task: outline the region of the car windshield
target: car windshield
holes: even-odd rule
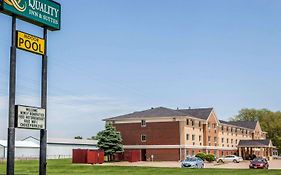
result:
[[[184,161],[191,161],[189,162],[197,161],[197,159],[195,158],[188,158]]]
[[[263,159],[255,158],[254,160],[253,158],[253,162],[263,162]]]

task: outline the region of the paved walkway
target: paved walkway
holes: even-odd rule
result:
[[[126,162],[121,162],[107,163],[100,165],[103,166],[129,166],[148,167],[163,167],[180,168],[180,162],[172,161],[168,161],[164,162],[136,162],[132,163]],[[248,169],[249,167],[249,161],[242,161],[244,162],[236,163],[226,163],[222,164],[212,163],[207,163],[205,164],[205,168],[217,168],[236,169]],[[281,160],[273,160],[268,163],[270,164],[269,169],[281,169]]]

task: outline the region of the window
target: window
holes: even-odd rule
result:
[[[227,132],[229,131],[229,127],[226,128]]]
[[[200,120],[198,125],[200,126],[198,127],[201,127],[201,123]]]
[[[217,142],[217,137],[214,137],[214,142]]]
[[[141,140],[142,142],[146,142],[146,135],[141,135]]]
[[[195,121],[191,120],[192,126],[194,126],[194,122]]]
[[[201,141],[201,135],[199,135],[199,141]]]
[[[192,135],[192,139],[194,142],[195,138],[195,135]]]
[[[208,136],[208,140],[210,143],[211,138],[212,137]]]
[[[227,143],[229,143],[229,139],[227,137]]]
[[[236,139],[235,143],[238,144],[238,140]]]
[[[208,123],[208,127],[210,130],[210,123]]]
[[[224,138],[222,138],[222,143],[224,143]]]
[[[189,140],[189,134],[186,134],[186,140]]]
[[[141,120],[141,127],[146,127],[146,121],[145,120]]]
[[[189,119],[186,120],[186,125],[189,125]]]
[[[231,144],[233,144],[233,139],[231,139]]]
[[[216,124],[213,124],[213,128],[216,128]]]
[[[221,130],[224,131],[224,127],[222,125]]]
[[[195,145],[195,142],[193,142],[193,145]]]

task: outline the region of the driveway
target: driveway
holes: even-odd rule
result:
[[[132,163],[126,162],[120,162],[106,163],[99,166],[129,166],[148,167],[163,167],[180,168],[180,162],[172,161],[167,161],[163,162],[136,162]],[[242,161],[244,162],[236,163],[226,163],[222,164],[212,163],[205,163],[205,168],[214,168],[233,169],[248,169],[249,167],[249,161]],[[269,169],[281,169],[281,160],[273,160],[269,162]]]

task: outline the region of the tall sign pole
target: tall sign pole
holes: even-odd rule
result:
[[[40,147],[39,170],[39,175],[46,175],[47,169],[47,158],[46,154],[47,150],[47,111],[46,113],[47,105],[47,59],[48,61],[47,52],[47,36],[48,30],[55,31],[60,30],[61,24],[61,5],[53,0],[38,0],[34,1],[26,0],[0,0],[0,12],[12,16],[12,42],[10,52],[10,70],[9,93],[9,115],[8,138],[7,163],[6,175],[14,175],[14,171],[15,167],[14,163],[15,157],[15,135],[16,131],[15,128],[29,129],[40,130]],[[17,48],[36,54],[41,55],[42,59],[41,88],[41,107],[33,107],[22,105],[15,105],[16,91],[16,52]],[[43,38],[38,37],[21,31],[16,31],[16,22],[17,18],[41,27],[43,28]]]
[[[14,173],[14,168],[15,148],[15,101],[16,81],[16,18],[14,14],[12,17],[12,43],[10,53],[10,71],[9,90],[9,120],[8,137],[8,141],[7,160],[7,165],[6,174],[9,175],[13,175]]]
[[[43,32],[43,37],[45,41],[45,53],[42,57],[42,70],[41,89],[41,108],[45,109],[47,111],[47,62],[47,32],[48,32],[46,27],[44,27]],[[45,122],[45,129],[41,129],[40,132],[40,153],[39,170],[39,174],[42,175],[46,175],[46,166],[47,164],[46,159],[46,155],[47,147],[46,149],[47,141],[47,129],[46,131],[47,126],[47,122]],[[45,121],[47,121],[47,113],[46,111],[45,114]]]

